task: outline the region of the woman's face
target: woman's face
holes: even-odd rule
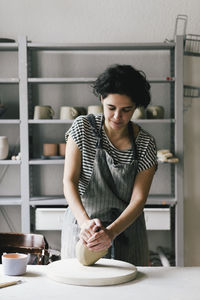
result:
[[[126,126],[130,120],[136,107],[135,103],[131,100],[131,98],[125,95],[117,94],[109,94],[106,98],[102,99],[101,100],[103,107],[105,119],[105,124],[113,130],[125,128]]]

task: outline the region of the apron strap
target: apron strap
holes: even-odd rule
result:
[[[89,114],[88,116],[87,114],[87,118],[91,126],[92,130],[95,135],[97,139],[96,148],[102,148],[102,131],[103,121],[104,121],[103,114],[101,120],[101,124],[99,130],[97,128],[95,120],[95,116],[93,114]]]
[[[128,124],[128,130],[131,143],[132,147],[133,155],[135,160],[137,160],[138,155],[137,154],[137,147],[135,141],[133,129],[132,123],[131,120]]]

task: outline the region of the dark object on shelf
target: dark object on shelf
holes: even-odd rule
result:
[[[175,257],[173,253],[170,249],[164,247],[158,246],[156,252],[150,250],[149,252],[150,260],[150,266],[175,266]]]
[[[6,38],[0,38],[0,43],[13,43],[16,41],[14,39]]]
[[[63,159],[66,157],[64,156],[46,156],[42,155],[41,158],[44,159]]]
[[[6,107],[5,107],[0,104],[0,118],[6,111]]]
[[[158,253],[155,252],[150,250],[149,253],[150,262],[150,266],[154,266],[152,267],[158,266],[162,266],[162,264],[159,256]]]
[[[48,244],[44,236],[40,234],[34,234],[12,233],[0,233],[0,257],[1,259],[1,255],[5,252],[8,253],[21,253],[30,254],[29,264],[48,264],[49,259]]]
[[[52,249],[49,249],[49,261],[52,262],[57,261],[61,259],[61,255],[60,251]]]

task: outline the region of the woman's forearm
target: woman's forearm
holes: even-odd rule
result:
[[[113,239],[129,227],[139,216],[142,213],[144,206],[145,201],[144,200],[140,200],[142,201],[130,202],[130,203],[127,207],[117,219],[106,228],[111,232],[111,235]]]
[[[68,204],[74,215],[80,227],[85,221],[89,220],[89,216],[88,216],[86,211],[83,205],[79,194],[77,185],[71,181],[69,181],[64,183],[64,194]]]
[[[147,199],[155,171],[155,166],[153,166],[149,169],[145,170],[138,173],[136,177],[130,202],[129,204],[119,217],[111,224],[106,228],[110,231],[114,238],[122,232],[132,224],[142,212]]]

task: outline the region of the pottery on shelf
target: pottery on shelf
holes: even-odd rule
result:
[[[147,119],[163,119],[164,117],[164,107],[163,107],[159,105],[152,105],[148,107],[146,111],[147,117]]]
[[[6,107],[2,104],[0,104],[0,117],[5,113],[6,109]]]
[[[145,119],[146,114],[145,109],[144,107],[139,107],[137,108],[136,108],[134,112],[131,120],[144,119]]]
[[[53,143],[51,144],[43,144],[43,155],[46,156],[57,156],[58,154],[58,145]]]
[[[3,160],[7,158],[8,156],[9,149],[8,138],[5,136],[0,136],[0,160]]]

